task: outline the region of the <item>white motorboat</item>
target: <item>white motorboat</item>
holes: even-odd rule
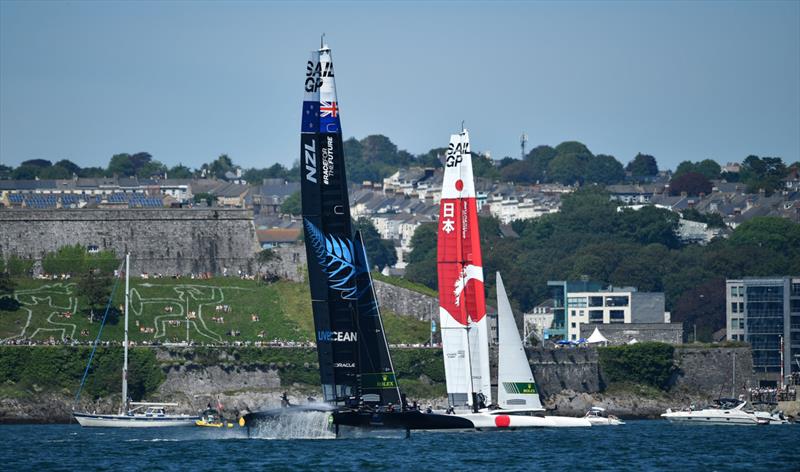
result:
[[[80,425],[84,427],[151,427],[192,426],[201,417],[189,415],[167,415],[165,408],[171,406],[177,406],[177,403],[164,403],[130,402],[128,396],[128,385],[127,381],[128,367],[128,351],[129,347],[128,336],[128,316],[130,293],[129,277],[130,255],[128,252],[125,259],[125,293],[124,316],[124,356],[122,372],[122,406],[119,414],[102,414],[83,412],[73,412],[73,415]],[[91,363],[91,355],[87,371]]]
[[[614,415],[608,414],[604,408],[593,406],[586,414],[584,418],[588,420],[593,426],[610,425],[624,425],[624,422]]]
[[[744,411],[744,409],[748,402],[729,399],[721,399],[716,401],[714,405],[698,410],[690,408],[685,410],[675,411],[669,410],[660,416],[666,419],[673,423],[690,424],[713,424],[736,425],[759,425],[759,418],[752,412]],[[766,424],[762,418],[761,424]]]

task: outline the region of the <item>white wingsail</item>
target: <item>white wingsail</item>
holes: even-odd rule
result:
[[[497,300],[498,306],[498,331],[499,343],[498,366],[498,403],[501,409],[508,410],[542,411],[542,405],[538,393],[538,389],[522,344],[500,273],[496,275]]]

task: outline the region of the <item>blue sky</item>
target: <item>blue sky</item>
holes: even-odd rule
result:
[[[0,162],[11,166],[29,158],[70,159],[82,166],[105,165],[114,153],[146,151],[169,166],[180,162],[194,168],[224,152],[243,167],[265,167],[277,161],[290,166],[298,154],[303,73],[309,49],[317,48],[322,31],[333,49],[344,136],[388,135],[400,148],[416,154],[444,145],[465,119],[475,150],[491,151],[492,157],[519,156],[519,135],[527,132],[531,146],[579,139],[595,153],[611,154],[625,164],[639,151],[655,155],[661,167],[673,168],[682,160],[740,161],[749,154],[779,156],[789,163],[800,159],[800,2],[472,2],[334,3],[214,2],[22,2],[2,0],[0,4]]]

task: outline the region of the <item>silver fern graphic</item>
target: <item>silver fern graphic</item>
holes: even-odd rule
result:
[[[308,219],[304,219],[304,223],[308,231],[311,240],[310,242],[319,262],[327,276],[330,288],[341,292],[342,299],[355,300],[357,296],[357,287],[353,280],[357,272],[353,242],[345,238],[341,238],[331,235],[326,235],[312,223]]]

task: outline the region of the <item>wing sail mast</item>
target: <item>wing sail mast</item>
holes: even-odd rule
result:
[[[351,220],[341,132],[339,104],[336,93],[334,69],[330,50],[324,43],[319,50],[313,51],[306,65],[302,117],[300,160],[302,211],[310,289],[324,401],[341,405],[361,402],[378,404],[399,403],[400,396],[373,289],[367,261],[360,235],[354,237]]]
[[[440,208],[437,250],[441,332],[449,403],[456,407],[470,406],[474,411],[482,404],[487,405],[491,403],[491,390],[488,348],[488,334],[480,238],[470,149],[469,134],[465,129],[460,134],[452,135],[447,150]]]

